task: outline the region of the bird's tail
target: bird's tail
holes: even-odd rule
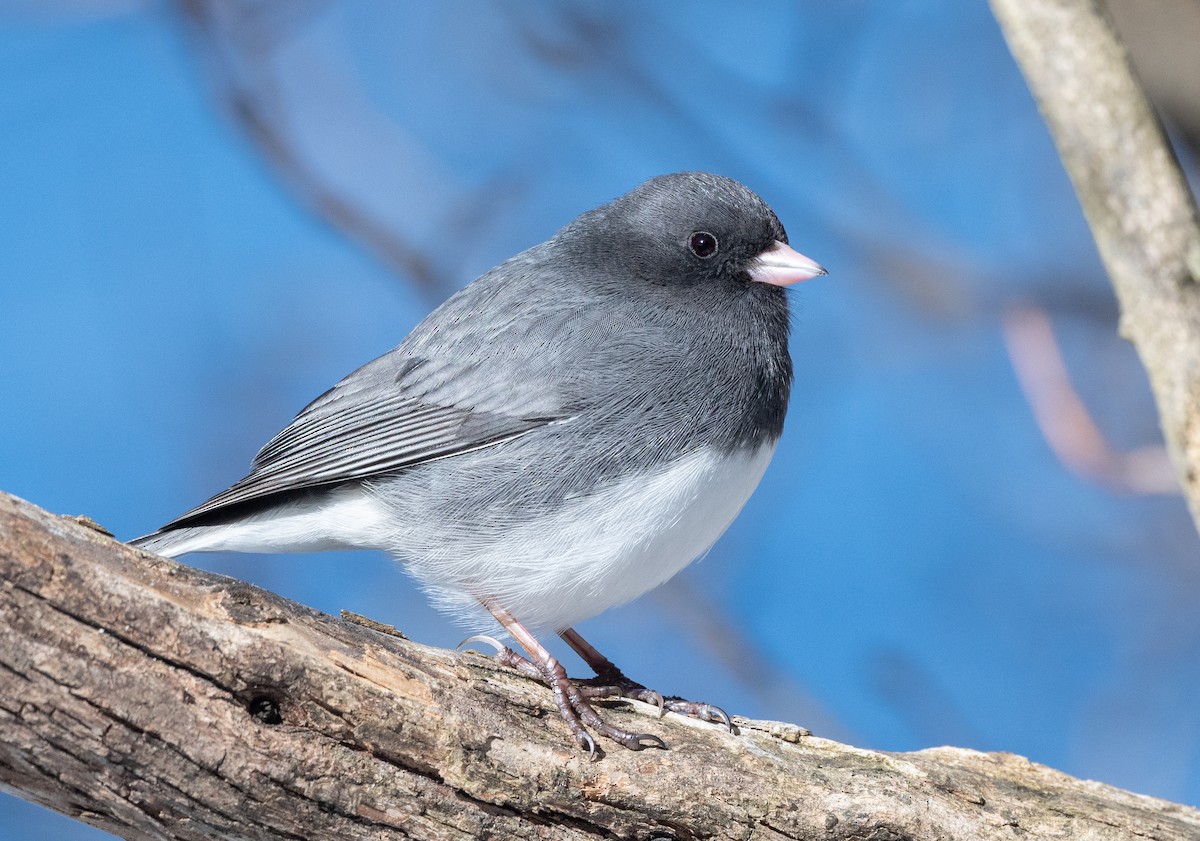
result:
[[[131,541],[132,545],[171,558],[194,552],[302,553],[351,549],[380,548],[386,544],[379,535],[387,532],[391,518],[390,512],[359,486],[349,486],[326,492],[306,495],[225,522],[201,525],[172,525]]]
[[[169,558],[175,558],[190,552],[213,551],[215,547],[210,547],[211,540],[207,539],[204,533],[211,530],[203,527],[160,530],[129,541],[129,545]]]

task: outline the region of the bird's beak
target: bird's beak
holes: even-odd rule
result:
[[[778,286],[786,286],[802,281],[827,274],[826,270],[814,261],[791,248],[786,244],[777,240],[774,245],[758,257],[749,272],[751,280]]]

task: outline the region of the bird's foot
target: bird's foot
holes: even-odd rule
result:
[[[497,662],[514,669],[520,674],[548,685],[552,691],[558,708],[576,743],[589,752],[589,760],[596,757],[598,748],[587,728],[631,750],[640,750],[647,747],[667,748],[666,742],[652,734],[627,731],[605,722],[588,701],[592,687],[571,681],[563,668],[547,651],[536,663],[490,637],[474,636],[460,644],[459,648],[474,642],[486,643],[495,648]]]
[[[735,729],[729,716],[720,708],[710,704],[686,700],[675,696],[665,697],[660,693],[650,689],[628,678],[622,673],[615,671],[581,683],[580,689],[589,700],[601,700],[617,698],[634,699],[657,706],[662,716],[666,712],[672,712],[697,718],[704,721],[721,723],[732,733]]]
[[[581,686],[568,677],[557,663],[542,679],[551,687],[560,711],[579,744],[589,749],[590,757],[595,757],[596,745],[582,725],[631,750],[640,750],[647,747],[668,748],[667,744],[660,738],[652,734],[627,731],[605,722],[593,708]]]
[[[666,697],[629,678],[611,661],[597,650],[572,628],[561,630],[560,635],[588,664],[596,673],[597,677],[583,683],[582,689],[588,698],[596,700],[611,698],[626,698],[638,700],[658,706],[661,715],[668,711],[697,718],[704,721],[722,723],[732,734],[736,731],[728,715],[720,708],[706,703],[689,701],[676,696]]]
[[[704,721],[720,723],[732,733],[738,733],[727,713],[719,707],[707,703],[691,701],[676,697],[667,697],[665,701],[665,710],[697,718]]]
[[[482,635],[474,635],[462,641],[456,648],[460,650],[473,643],[486,643],[495,649],[494,659],[500,664],[514,669],[524,676],[537,681],[545,682],[543,674],[533,662],[490,636]]]
[[[641,701],[654,706],[658,708],[660,718],[666,710],[666,702],[661,693],[647,688],[630,680],[616,682],[598,677],[577,682],[584,697],[593,700],[628,699]]]

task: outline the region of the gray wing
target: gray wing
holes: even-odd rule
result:
[[[168,524],[164,529],[201,524],[212,515],[232,514],[232,509],[271,503],[269,498],[301,490],[389,473],[429,461],[501,443],[581,412],[599,398],[594,373],[596,353],[615,344],[639,318],[621,314],[621,307],[588,307],[586,298],[597,295],[597,282],[561,282],[565,272],[546,268],[557,260],[552,240],[511,258],[456,294],[429,316],[396,349],[358,369],[302,410],[292,423],[272,439],[255,457],[251,473],[222,493]],[[529,291],[544,284],[557,277],[553,295],[531,295]]]
[[[169,529],[190,525],[282,494],[390,473],[420,463],[497,444],[532,431],[561,417],[536,411],[546,407],[529,407],[535,411],[521,415],[436,400],[455,379],[473,379],[472,369],[460,371],[403,354],[403,346],[357,370],[302,410],[291,424],[269,441],[256,456],[249,474],[234,485],[163,527]],[[423,380],[426,373],[444,387],[430,393],[411,384]]]

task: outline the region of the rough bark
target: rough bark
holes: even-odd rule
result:
[[[1196,523],[1200,526],[1200,283],[1200,238],[1195,203],[1154,112],[1132,72],[1125,52],[1098,0],[991,0],[991,5],[1042,112],[1079,198],[1121,306],[1121,332],[1135,344],[1153,387],[1166,443]]]
[[[1200,836],[1200,811],[1067,776],[1019,757],[943,747],[905,755],[862,750],[813,737],[795,725],[739,720],[740,734],[672,716],[659,720],[645,705],[615,705],[605,712],[621,725],[660,734],[670,750],[610,751],[593,763],[574,747],[546,689],[475,655],[431,649],[367,626],[321,614],[254,587],[132,549],[96,530],[0,493],[0,788],[130,839],[670,838],[807,839],[1194,839]]]

